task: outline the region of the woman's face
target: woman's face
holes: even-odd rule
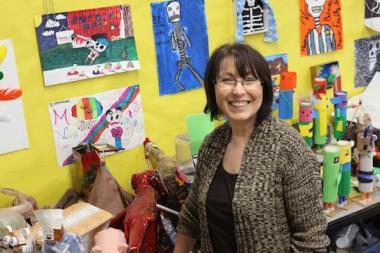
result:
[[[216,101],[218,108],[222,113],[229,120],[231,124],[239,124],[243,125],[248,124],[252,124],[252,127],[256,122],[257,114],[262,104],[263,98],[263,87],[261,84],[260,80],[256,80],[253,84],[252,81],[256,79],[252,73],[244,77],[239,76],[239,74],[235,66],[233,58],[226,58],[221,62],[220,71],[216,78],[217,78],[215,87]],[[239,81],[234,85],[224,85],[222,80],[234,80]],[[249,85],[243,85],[242,80],[245,80]]]

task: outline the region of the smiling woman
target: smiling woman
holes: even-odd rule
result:
[[[205,73],[204,85],[207,101],[204,112],[210,112],[212,120],[224,116],[228,121],[213,131],[204,141],[198,155],[195,180],[190,194],[182,208],[180,214],[175,252],[187,252],[191,250],[196,240],[201,239],[201,252],[325,252],[330,240],[325,233],[327,223],[320,202],[321,184],[319,174],[319,164],[313,153],[297,131],[285,123],[271,116],[273,93],[270,70],[263,56],[249,45],[241,44],[228,44],[216,49],[210,58]]]

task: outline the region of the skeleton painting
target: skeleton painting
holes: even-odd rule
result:
[[[134,85],[120,89],[108,91],[102,93],[50,103],[49,109],[55,144],[58,162],[60,166],[68,165],[73,162],[72,152],[72,148],[81,143],[96,144],[108,144],[114,146],[117,151],[126,150],[142,145],[145,137],[140,89],[138,85]]]
[[[243,34],[245,35],[257,33],[262,32],[264,32],[268,30],[267,18],[267,13],[265,12],[263,4],[261,0],[246,0],[241,14],[243,23],[242,22],[243,28]]]
[[[343,48],[343,39],[342,28],[341,13],[340,0],[300,0],[301,16],[301,56],[320,54],[337,50]]]
[[[378,32],[380,32],[380,0],[365,0],[365,25],[370,28]]]
[[[369,38],[359,39],[354,42],[355,44],[355,87],[361,87],[366,86],[370,83],[377,72],[380,72],[380,36],[374,36]]]
[[[183,0],[179,1],[169,1],[151,4],[153,26],[156,50],[156,54],[159,82],[159,91],[160,95],[166,95],[201,87],[203,84],[203,74],[208,58],[208,40],[203,0]]]
[[[139,69],[140,65],[138,60],[131,17],[131,10],[128,4],[108,7],[48,14],[35,17],[36,29],[45,86],[102,76]]]

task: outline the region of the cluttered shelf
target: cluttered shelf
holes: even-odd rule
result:
[[[327,233],[331,240],[330,251],[331,252],[352,252],[371,253],[380,252],[380,244],[379,242],[380,230],[377,217],[380,217],[380,189],[376,187],[376,191],[372,193],[372,200],[369,202],[364,202],[360,201],[360,197],[353,193],[354,196],[350,198],[345,206],[341,208],[338,207],[333,213],[327,214],[327,218],[328,224]]]
[[[363,219],[371,217],[375,215],[380,214],[380,192],[374,192],[372,196],[372,202],[366,206],[354,201],[351,201],[350,207],[346,209],[343,209],[335,215],[331,217],[327,216],[328,226],[328,234],[352,223],[353,223],[359,219]]]

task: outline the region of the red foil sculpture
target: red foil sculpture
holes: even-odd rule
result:
[[[129,252],[136,253],[142,252],[147,253],[154,253],[158,251],[157,244],[158,217],[157,213],[156,204],[160,197],[166,198],[167,192],[157,171],[148,170],[142,173],[132,175],[132,186],[136,194],[135,198],[129,206],[119,215],[115,217],[111,225],[113,227],[117,226],[118,220],[125,216],[123,224],[126,237],[130,250]]]

